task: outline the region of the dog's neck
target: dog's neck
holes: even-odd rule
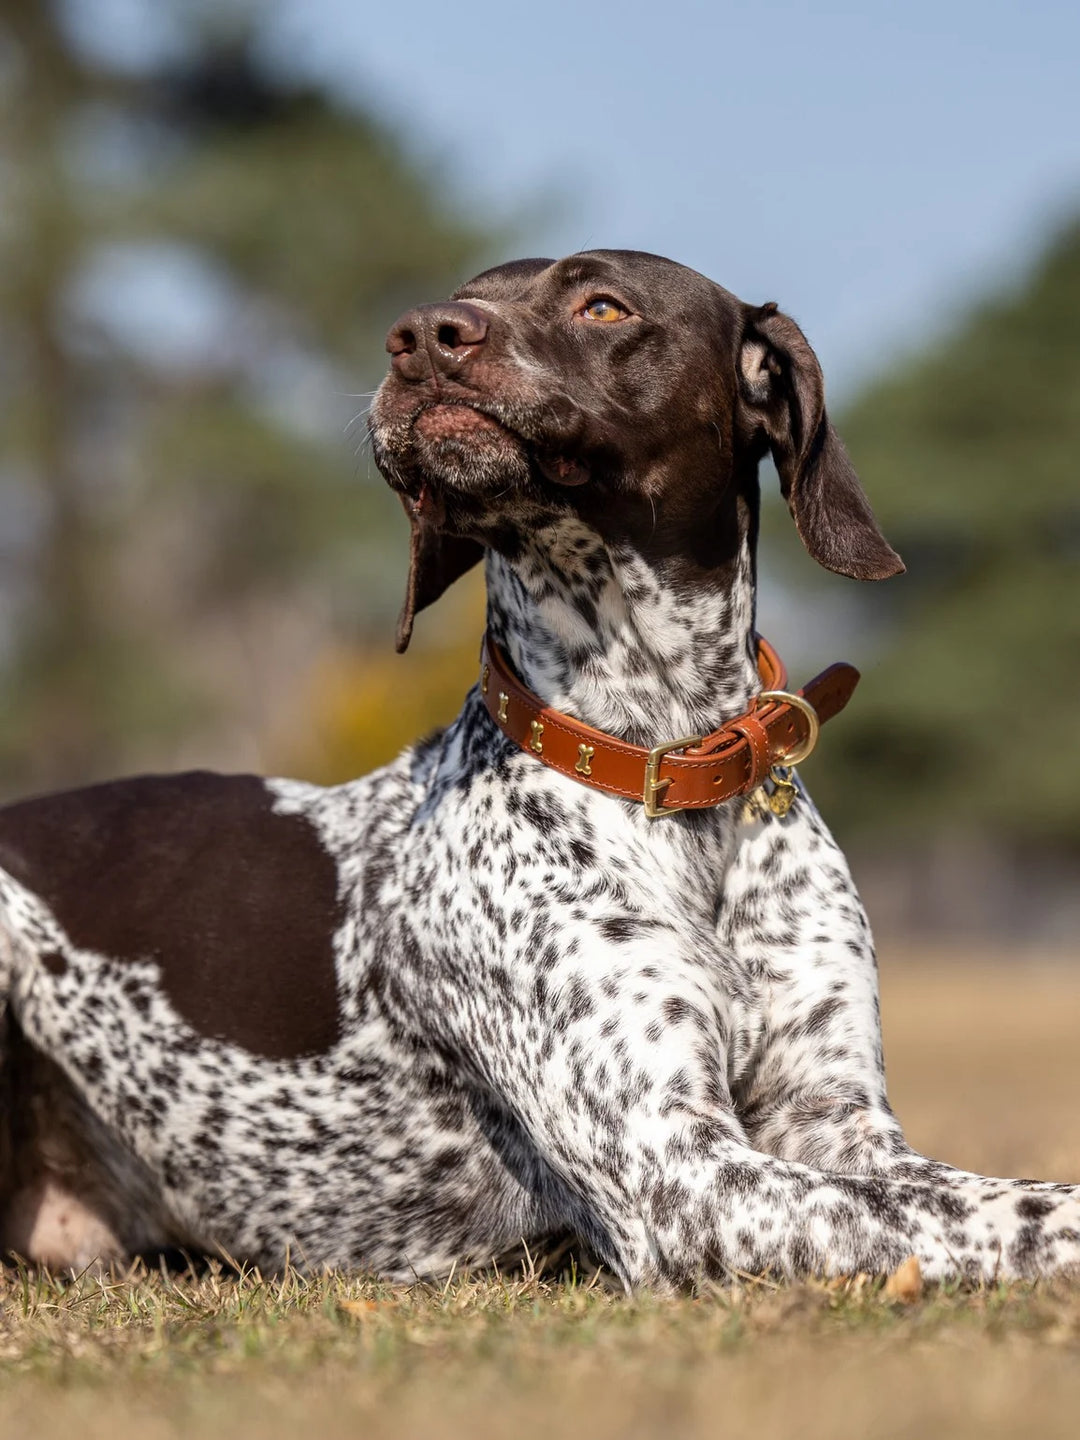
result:
[[[512,560],[490,550],[487,564],[488,628],[522,681],[547,704],[612,735],[649,747],[667,739],[709,732],[746,709],[760,684],[755,663],[753,525],[744,526],[735,552],[716,570],[689,569],[675,560],[649,560],[627,543],[606,543],[596,531],[577,519],[564,519],[535,529]]]

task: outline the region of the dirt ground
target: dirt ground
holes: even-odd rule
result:
[[[882,1012],[890,1099],[913,1144],[922,1152],[986,1174],[1048,1178],[1080,1182],[1080,940],[1075,957],[999,956],[981,960],[949,954],[914,958],[898,947],[884,947],[881,962]]]
[[[0,1283],[0,1436],[159,1439],[177,1436],[447,1437],[456,1440],[501,1436],[680,1437],[923,1437],[1074,1436],[1080,1433],[1080,1283],[926,1295],[905,1304],[865,1281],[788,1287],[750,1282],[679,1300],[628,1299],[583,1276],[552,1284],[527,1278],[457,1277],[446,1286],[394,1289],[352,1277],[167,1279],[159,1275],[71,1282],[11,1271]],[[893,946],[882,957],[883,1010],[893,1102],[917,1146],[944,1159],[992,1173],[1080,1179],[1080,962],[906,955]]]

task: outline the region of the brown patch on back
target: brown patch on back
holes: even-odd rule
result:
[[[0,864],[48,904],[74,944],[116,960],[148,960],[160,965],[163,989],[177,1012],[194,1030],[275,1060],[323,1052],[335,1044],[339,1029],[333,937],[339,923],[336,866],[304,818],[274,814],[270,792],[256,777],[193,773],[122,780],[24,802],[0,810]],[[42,960],[57,975],[62,955]]]

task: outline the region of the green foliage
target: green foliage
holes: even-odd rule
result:
[[[427,174],[375,120],[260,62],[259,29],[272,11],[249,0],[160,0],[180,42],[141,69],[121,68],[79,47],[69,4],[0,0],[0,758],[0,790],[24,792],[152,763],[274,764],[291,757],[317,775],[353,773],[448,712],[458,685],[449,672],[474,652],[474,625],[446,611],[426,621],[414,657],[389,675],[383,662],[402,585],[404,530],[395,500],[354,455],[363,424],[341,433],[381,371],[381,332],[402,306],[447,287],[491,258],[493,244],[449,206],[445,182]],[[842,831],[990,830],[1010,839],[1080,842],[1080,609],[1076,602],[1080,540],[1080,226],[1068,228],[1016,292],[981,305],[942,340],[871,387],[839,422],[885,527],[910,565],[904,580],[845,592],[866,625],[863,688],[808,770],[816,794]],[[168,332],[147,337],[143,304],[109,288],[142,254],[195,266],[215,295],[208,332],[194,356],[173,353]],[[444,640],[445,664],[422,652]],[[97,273],[96,310],[84,295]]]
[[[908,563],[908,574],[880,594],[852,592],[873,624],[872,659],[855,702],[813,764],[814,793],[846,830],[986,830],[1002,839],[1080,843],[1080,478],[1080,222],[1061,233],[1034,270],[1014,292],[979,306],[947,335],[865,392],[837,421],[885,531]]]
[[[80,50],[68,5],[0,0],[0,175],[6,200],[0,226],[0,594],[10,625],[0,658],[0,788],[18,791],[89,779],[145,762],[234,761],[225,737],[247,727],[256,753],[267,739],[253,689],[267,690],[266,712],[301,678],[306,653],[379,625],[388,636],[401,587],[404,531],[398,506],[380,481],[363,477],[362,422],[343,432],[381,372],[382,334],[396,312],[419,296],[438,294],[489,256],[482,233],[454,213],[445,193],[368,114],[344,106],[260,60],[259,29],[272,12],[242,0],[213,5],[163,2],[179,41],[137,71]],[[167,329],[147,335],[146,307],[122,289],[138,266],[172,288],[173,309],[210,308],[194,354],[173,351]],[[282,615],[291,627],[291,650],[281,643]]]

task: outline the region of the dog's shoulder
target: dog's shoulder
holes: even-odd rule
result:
[[[250,775],[220,775],[202,771],[119,780],[15,803],[0,810],[0,866],[48,906],[72,945],[115,961],[151,961],[160,968],[161,984],[175,1008],[199,1033],[228,1040],[262,1054],[285,1056],[323,1051],[336,1041],[339,1024],[333,942],[340,921],[338,869],[317,828],[301,809],[281,810],[272,784]]]

